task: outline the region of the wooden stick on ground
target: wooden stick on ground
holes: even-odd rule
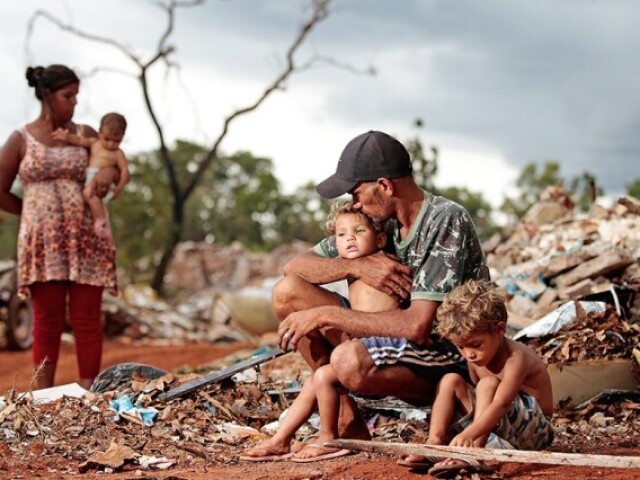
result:
[[[619,468],[640,468],[640,456],[617,456],[586,454],[578,454],[540,451],[507,450],[414,444],[408,444],[339,439],[326,443],[327,446],[343,448],[355,451],[364,451],[376,453],[414,455],[465,460],[471,459],[487,461],[560,465]]]

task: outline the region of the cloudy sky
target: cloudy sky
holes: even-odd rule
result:
[[[437,185],[462,185],[481,192],[496,205],[512,189],[519,170],[530,161],[558,160],[566,177],[589,170],[608,195],[619,195],[632,180],[640,177],[640,64],[640,2],[633,0],[333,0],[331,15],[314,30],[297,57],[301,63],[316,55],[362,70],[375,66],[377,76],[358,75],[323,63],[290,78],[285,92],[277,92],[257,111],[234,122],[222,149],[228,153],[241,149],[274,159],[277,175],[288,191],[309,180],[320,181],[332,173],[343,146],[354,136],[370,129],[380,129],[405,140],[419,134],[426,145],[436,145],[441,152]],[[222,118],[237,108],[251,104],[281,70],[286,49],[310,10],[304,0],[209,0],[202,6],[179,10],[171,43],[177,47],[174,59],[182,67],[179,74],[154,66],[152,93],[170,140],[183,137],[208,146],[220,131]],[[144,56],[152,53],[166,20],[152,0],[26,0],[0,3],[0,45],[2,108],[0,115],[0,137],[6,138],[12,130],[37,116],[39,106],[24,78],[25,66],[65,63],[84,75],[98,66],[133,72],[131,66],[119,51],[65,34],[41,18],[27,42],[28,19],[40,7],[83,30],[116,39]],[[131,123],[123,147],[130,154],[158,146],[136,81],[118,73],[99,73],[83,80],[76,120],[94,125],[105,111],[116,110],[125,114]],[[419,132],[411,125],[418,116],[426,122]]]

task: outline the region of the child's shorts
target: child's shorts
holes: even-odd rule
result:
[[[86,172],[86,177],[84,185],[88,185],[100,169],[95,167],[87,167]],[[102,199],[103,204],[105,204],[112,199],[113,195],[113,185]]]
[[[552,443],[554,436],[554,430],[551,421],[542,411],[536,399],[524,393],[519,393],[514,400],[509,410],[499,423],[492,433],[509,443],[514,449],[525,450],[542,450],[546,448]],[[470,425],[473,419],[473,411],[457,422],[460,431]],[[475,390],[473,386],[468,386],[472,403],[475,407]]]

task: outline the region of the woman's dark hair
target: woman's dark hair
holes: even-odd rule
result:
[[[63,65],[55,64],[47,67],[35,66],[37,67],[28,67],[26,71],[26,76],[29,86],[34,87],[36,96],[41,102],[43,98],[43,92],[47,90],[54,92],[69,85],[81,82],[74,71]]]

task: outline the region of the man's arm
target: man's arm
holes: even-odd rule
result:
[[[371,286],[400,300],[409,300],[412,286],[412,270],[389,255],[381,251],[371,255],[355,259],[329,258],[318,255],[312,250],[297,256],[286,264],[284,268],[284,275],[298,275],[313,284],[323,284],[345,279],[359,279]]]
[[[418,300],[412,302],[409,308],[402,310],[394,310],[376,313],[355,311],[334,306],[323,306],[292,313],[284,320],[280,324],[278,332],[281,340],[281,348],[286,349],[287,343],[294,349],[301,338],[314,331],[326,327],[332,327],[345,332],[356,338],[372,336],[407,338],[419,344],[428,345],[436,312],[439,302],[424,300]]]
[[[509,409],[514,400],[521,389],[522,384],[528,373],[528,368],[526,360],[522,355],[517,355],[507,360],[503,372],[503,377],[498,386],[491,402],[484,411],[480,413],[468,427],[451,441],[450,445],[455,446],[473,446],[473,441],[481,437],[490,433]]]
[[[115,199],[121,192],[130,179],[130,176],[127,163],[126,158],[124,154],[120,149],[116,154],[116,161],[119,172],[119,179],[114,190],[113,197],[111,198]]]

